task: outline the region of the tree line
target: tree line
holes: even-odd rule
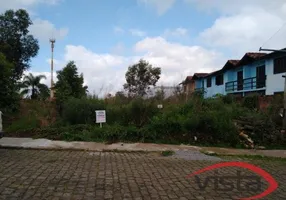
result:
[[[47,77],[43,75],[36,76],[32,74],[25,75],[25,72],[31,67],[30,65],[31,59],[37,55],[40,49],[38,41],[34,36],[29,33],[29,28],[33,23],[27,11],[23,9],[17,10],[8,10],[0,15],[0,110],[9,111],[16,111],[19,105],[19,102],[21,98],[44,100],[48,99],[50,95],[50,87],[40,82]],[[125,75],[126,81],[123,87],[127,92],[129,97],[142,96],[146,95],[151,86],[155,86],[160,78],[161,73],[161,69],[157,67],[154,67],[142,58],[139,62],[129,67]],[[84,83],[84,79],[83,74],[79,74],[75,61],[70,61],[63,69],[57,72],[57,81],[54,86],[55,96],[57,102],[61,103],[70,97],[79,98],[86,97],[88,92],[88,87],[83,85]]]

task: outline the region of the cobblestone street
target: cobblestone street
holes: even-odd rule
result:
[[[239,191],[236,187],[231,191],[220,191],[215,189],[211,181],[204,190],[200,190],[195,178],[187,178],[187,175],[195,171],[221,161],[201,160],[194,160],[171,157],[164,157],[158,154],[154,153],[93,152],[83,151],[57,151],[0,149],[0,199],[92,199],[183,199],[204,199],[209,200],[222,199],[235,199],[252,196],[261,193],[267,186],[263,180],[261,191]],[[263,199],[286,199],[286,162],[278,160],[269,162],[266,160],[256,160],[249,162],[260,167],[272,175],[279,184],[278,189]],[[218,172],[229,176],[233,175],[237,172],[237,168],[226,168]],[[207,172],[199,176],[203,185],[207,175],[213,175],[213,172]],[[242,173],[256,175],[251,172],[242,170]]]

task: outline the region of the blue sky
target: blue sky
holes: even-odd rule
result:
[[[34,23],[29,32],[39,39],[40,49],[38,56],[32,60],[30,72],[50,76],[49,67],[50,50],[49,37],[55,37],[57,41],[55,47],[55,61],[57,70],[61,69],[69,60],[75,60],[80,72],[84,74],[85,81],[91,92],[103,94],[120,90],[124,80],[124,75],[128,66],[143,58],[147,60],[152,64],[162,68],[162,76],[158,84],[171,86],[177,84],[186,76],[196,72],[208,72],[221,68],[227,59],[239,59],[246,51],[256,51],[261,47],[282,48],[286,46],[284,24],[286,20],[286,4],[284,0],[269,1],[265,0],[242,0],[238,2],[226,0],[116,0],[10,0],[10,3],[0,0],[0,10],[24,8],[28,10]],[[271,36],[282,27],[281,31],[268,41]]]

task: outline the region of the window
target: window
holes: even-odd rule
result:
[[[210,77],[208,78],[207,79],[207,87],[211,87],[211,77]]]
[[[282,57],[274,59],[274,74],[276,74],[286,72],[286,56],[285,56],[283,57]]]
[[[217,75],[216,78],[216,85],[223,85],[224,83],[223,74],[219,74],[221,75]]]

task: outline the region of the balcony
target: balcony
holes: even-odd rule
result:
[[[229,93],[243,91],[247,90],[248,91],[260,90],[265,88],[266,84],[266,76],[262,78],[253,77],[244,79],[240,81],[235,81],[227,82],[225,85],[225,89],[227,93]]]
[[[205,89],[203,88],[195,88],[194,91],[197,92],[204,92]]]

